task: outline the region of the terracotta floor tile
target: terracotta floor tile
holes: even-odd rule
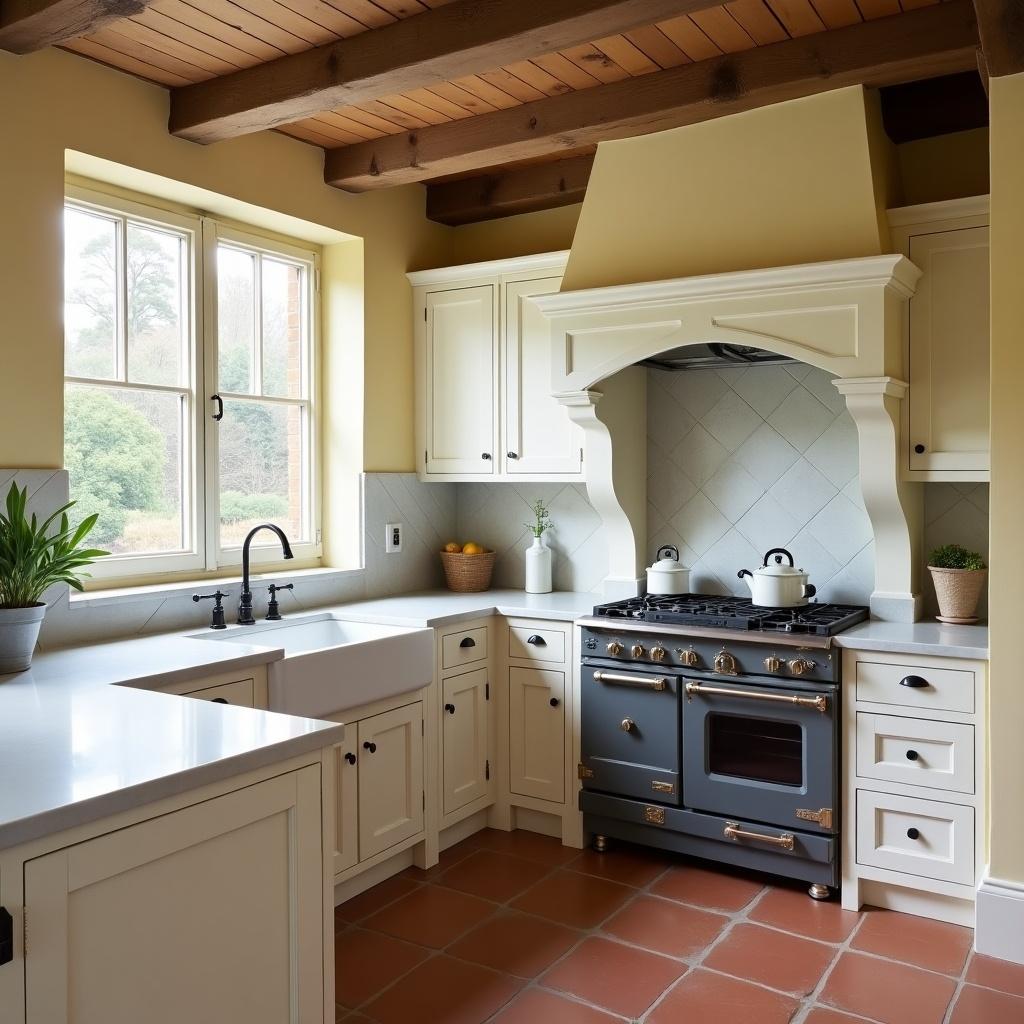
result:
[[[514,908],[574,927],[587,929],[597,926],[637,892],[633,889],[602,879],[564,870],[559,870],[543,879],[513,902]]]
[[[620,1024],[620,1019],[593,1008],[540,989],[530,989],[519,995],[494,1020],[494,1024]]]
[[[738,875],[722,873],[686,864],[681,864],[671,868],[651,888],[652,892],[668,898],[705,907],[731,912],[737,911],[748,904],[764,887],[761,882]]]
[[[335,908],[336,925],[361,920],[390,903],[418,888],[417,882],[399,875],[388,879],[376,885]]]
[[[1024,996],[1024,966],[999,959],[978,954],[973,954],[966,976],[968,982],[1020,996]]]
[[[520,977],[532,978],[544,971],[579,940],[581,933],[540,918],[515,912],[503,912],[489,919],[454,943],[448,950],[449,954]]]
[[[422,869],[412,865],[402,872],[402,876],[418,881],[427,881],[435,879],[480,848],[480,843],[475,834],[441,852],[438,864],[428,869]]]
[[[731,930],[729,934],[704,960],[704,966],[745,979],[801,995],[809,994],[820,980],[825,970],[837,953],[835,948],[757,925],[740,923]]]
[[[480,1024],[495,1013],[516,994],[522,985],[520,981],[479,966],[441,955],[431,958],[416,968],[364,1008],[364,1012],[381,1024]]]
[[[672,865],[676,858],[663,852],[630,845],[616,845],[603,854],[590,849],[586,850],[565,866],[570,870],[608,879],[616,882],[641,888],[645,887]]]
[[[705,949],[719,934],[728,922],[728,918],[718,914],[647,896],[642,896],[630,904],[603,925],[602,930],[628,942],[676,957],[690,957]]]
[[[353,928],[335,936],[335,951],[336,1002],[348,1008],[358,1007],[392,982],[422,961],[429,955],[427,950],[378,933],[358,928]]]
[[[538,881],[551,870],[547,865],[536,861],[508,855],[484,848],[476,851],[447,871],[437,880],[438,884],[500,903],[504,903],[523,892]]]
[[[425,885],[364,921],[365,926],[411,942],[437,949],[442,948],[492,914],[496,909],[495,905],[472,896],[434,885]]]
[[[486,829],[472,837],[477,839],[481,846],[499,852],[535,860],[550,866],[561,865],[576,858],[581,851],[574,848],[563,846],[559,839],[522,830],[508,832],[492,829]]]
[[[864,913],[862,923],[851,943],[852,947],[892,959],[946,974],[959,975],[973,942],[973,933],[971,929],[911,915],[872,908]]]
[[[805,889],[773,888],[759,902],[749,915],[751,919],[788,931],[800,936],[836,943],[843,942],[856,926],[860,918],[858,913],[842,910],[838,902],[814,900],[807,895]]]
[[[1022,1024],[1024,1020],[1024,998],[972,985],[965,985],[959,994],[949,1024]]]
[[[845,1013],[821,1006],[814,1006],[805,1019],[804,1024],[864,1024],[864,1018],[851,1016]]]
[[[888,1024],[941,1024],[955,988],[955,982],[951,979],[912,967],[854,953],[844,953],[830,974],[820,998],[823,1003]]]
[[[746,1024],[788,1024],[798,1004],[795,999],[739,980],[698,969],[686,975],[657,1006],[648,1018],[650,1024]]]
[[[672,983],[685,972],[686,966],[676,961],[601,938],[590,938],[542,977],[542,985],[569,993],[616,1013],[630,1017],[639,1017],[661,994]]]

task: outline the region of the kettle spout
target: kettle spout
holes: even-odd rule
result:
[[[745,581],[751,593],[753,593],[753,587],[752,582],[753,578],[753,574],[750,570],[742,569],[737,574],[738,578]]]

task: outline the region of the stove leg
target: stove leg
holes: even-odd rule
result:
[[[809,896],[816,900],[826,900],[830,898],[831,892],[828,886],[819,883],[815,883],[809,886],[808,892]]]
[[[610,843],[608,837],[598,834],[593,837],[592,846],[595,851],[599,853],[604,853],[608,851],[610,847]]]

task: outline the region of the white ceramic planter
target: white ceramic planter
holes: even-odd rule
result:
[[[9,674],[27,670],[30,666],[40,629],[47,607],[44,602],[28,608],[0,609],[0,674]]]
[[[534,593],[541,594],[552,592],[552,552],[544,543],[542,537],[534,537],[532,546],[525,551],[525,589],[527,593]]]

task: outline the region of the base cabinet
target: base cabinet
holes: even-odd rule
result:
[[[312,765],[34,859],[24,863],[27,949],[25,953],[26,1024],[179,1024],[183,1022],[244,1021],[248,1024],[277,1024],[322,1021],[324,1001],[323,952],[324,933],[320,770]]]
[[[443,763],[442,768],[443,812],[449,814],[487,795],[490,776],[488,731],[488,700],[489,694],[488,669],[481,668],[466,673],[445,678],[442,685],[443,712],[442,726]]]
[[[509,788],[515,794],[561,803],[565,797],[565,720],[564,716],[565,672],[529,667],[511,666],[509,670]]]

